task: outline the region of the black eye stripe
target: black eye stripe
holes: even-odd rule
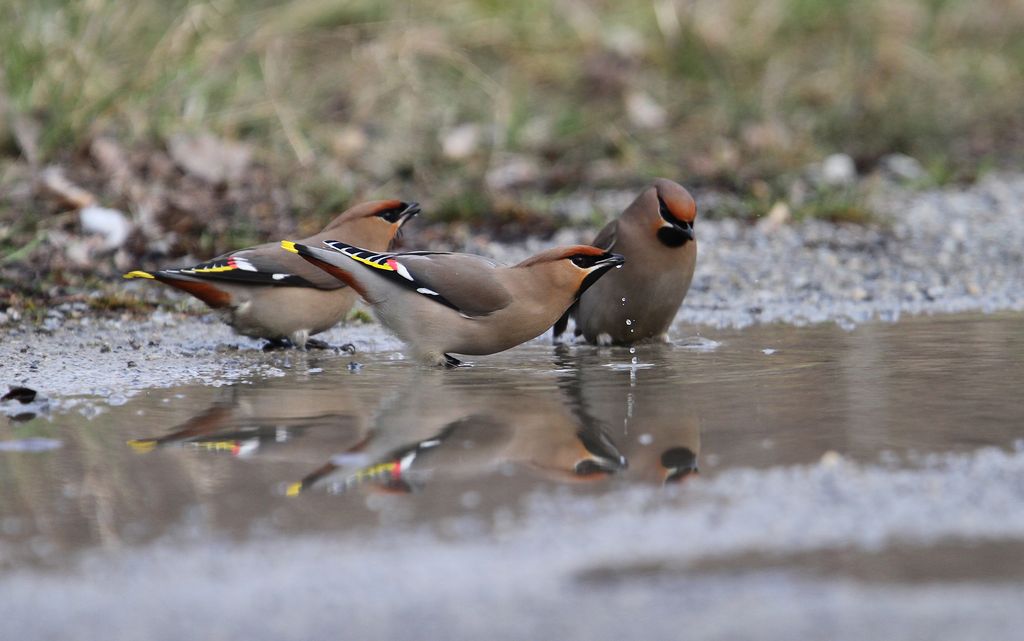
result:
[[[403,213],[407,210],[408,206],[405,202],[400,205],[377,213],[376,216],[382,218],[390,223],[395,223],[400,219]]]
[[[659,194],[658,199],[660,216],[667,222],[673,224],[677,224],[684,222],[674,216],[664,199]]]
[[[681,220],[675,217],[671,212],[667,204],[659,194],[658,198],[659,206],[659,213],[663,220],[677,227],[693,229],[694,227],[694,223]]]
[[[571,257],[572,262],[579,267],[585,269],[591,267],[604,257],[600,255],[597,256],[584,254],[578,254]]]

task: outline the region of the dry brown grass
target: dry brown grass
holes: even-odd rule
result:
[[[314,225],[351,198],[401,192],[462,216],[520,188],[547,191],[583,185],[636,184],[657,173],[688,183],[712,183],[747,190],[753,180],[772,182],[831,152],[846,151],[865,169],[889,152],[902,151],[922,160],[938,180],[972,175],[979,165],[1014,153],[1024,125],[1024,0],[657,0],[635,3],[594,0],[537,0],[521,3],[475,0],[398,2],[307,0],[288,2],[150,0],[6,1],[0,16],[0,113],[0,147],[11,157],[23,152],[39,163],[69,158],[100,134],[159,148],[175,132],[209,130],[224,138],[246,141],[290,190],[296,210]],[[37,149],[25,148],[25,123],[38,126]]]

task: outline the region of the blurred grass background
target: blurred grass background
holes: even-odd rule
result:
[[[205,255],[279,230],[260,220],[286,217],[280,228],[314,229],[354,199],[395,195],[420,200],[436,221],[520,215],[526,203],[567,190],[613,187],[637,188],[655,175],[734,191],[767,207],[786,190],[790,175],[834,152],[850,154],[860,172],[870,171],[886,153],[903,152],[922,162],[932,183],[971,179],[986,167],[1019,163],[1024,117],[1024,0],[654,0],[626,3],[607,0],[479,0],[379,2],[368,0],[78,0],[1,0],[0,16],[0,189],[13,194],[44,165],[87,166],[76,177],[111,203],[133,213],[140,205],[111,187],[90,146],[98,139],[114,140],[136,154],[165,149],[175,134],[204,132],[246,145],[263,174],[245,184],[275,195],[265,212],[242,197],[217,206],[230,219],[204,240],[181,249]],[[10,256],[39,212],[32,197],[0,196],[0,248]],[[856,211],[856,205],[832,194],[826,211]]]

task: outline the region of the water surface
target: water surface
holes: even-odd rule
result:
[[[168,536],[248,538],[318,532],[404,530],[427,524],[443,535],[459,515],[476,515],[485,530],[515,524],[525,496],[537,493],[606,494],[629,488],[701,483],[733,468],[765,469],[819,462],[823,456],[896,468],[918,465],[930,455],[1010,447],[1024,436],[1024,323],[1018,315],[919,319],[897,324],[871,324],[849,332],[830,325],[802,329],[774,326],[677,338],[675,345],[623,348],[553,347],[537,342],[451,372],[421,367],[392,352],[358,354],[283,353],[276,357],[280,375],[217,388],[199,385],[150,390],[131,398],[81,398],[73,409],[9,424],[4,439],[48,438],[62,447],[42,452],[0,452],[3,565],[60,565],[82,550],[136,546]]]

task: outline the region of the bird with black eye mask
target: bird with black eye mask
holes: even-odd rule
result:
[[[579,300],[553,327],[556,341],[567,328],[569,318],[575,319],[575,334],[590,343],[605,345],[629,345],[644,341],[666,341],[668,330],[689,288],[696,264],[697,248],[694,227],[697,205],[686,189],[671,180],[658,178],[624,210],[621,216],[602,229],[592,244],[605,250],[622,255],[626,261],[623,267],[607,275],[581,296]]]
[[[377,253],[339,241],[325,240],[318,247],[283,240],[281,245],[356,290],[369,305],[381,323],[403,340],[422,363],[455,367],[461,362],[450,354],[490,355],[508,349],[543,334],[580,296],[623,262],[622,257],[595,247],[582,245],[551,248],[510,267],[500,266],[480,256],[460,253],[420,251],[392,253]]]
[[[137,270],[125,274],[124,278],[156,280],[188,293],[204,302],[240,335],[271,340],[270,346],[323,347],[327,344],[309,337],[330,328],[345,318],[358,297],[353,290],[296,256],[281,251],[277,242],[232,251],[202,263],[186,267],[147,271]],[[421,211],[418,203],[395,200],[381,200],[357,204],[336,217],[320,232],[301,241],[315,244],[326,238],[341,238],[380,251],[389,249],[405,223]]]

